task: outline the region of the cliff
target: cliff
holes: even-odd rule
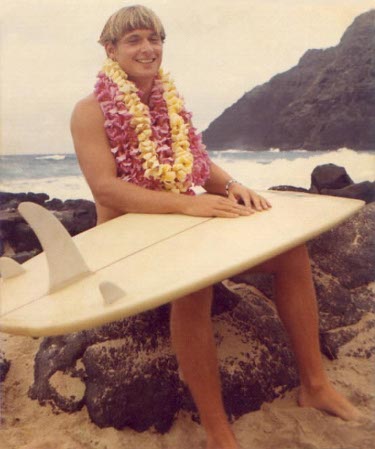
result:
[[[276,75],[268,82],[251,90],[214,120],[203,134],[203,139],[209,150],[220,150],[232,148],[251,150],[263,150],[275,147],[284,150],[300,149],[313,150],[328,150],[346,147],[358,150],[375,150],[375,9],[357,17],[352,24],[345,32],[337,46],[325,49],[309,49],[302,57],[297,65],[286,72]]]

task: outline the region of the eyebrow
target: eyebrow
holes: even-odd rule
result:
[[[134,37],[143,37],[136,31],[131,31],[124,36],[123,35],[123,39],[126,39]],[[155,31],[149,30],[153,32],[146,37],[160,37],[158,33]]]

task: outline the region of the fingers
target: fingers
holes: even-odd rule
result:
[[[257,211],[261,211],[266,209],[268,208],[265,202],[264,198],[256,194],[253,194],[252,197],[252,201]]]
[[[244,216],[249,215],[253,213],[252,209],[244,205],[239,204],[235,199],[233,200],[229,198],[218,198],[217,204],[215,204],[214,210],[215,216],[226,217],[233,217]]]
[[[252,207],[251,201],[251,197],[247,191],[246,191],[242,194],[230,192],[228,196],[228,199],[238,204],[239,202],[243,204],[245,207],[254,212],[255,212]]]
[[[266,199],[262,197],[260,197],[261,199],[261,204],[263,208],[263,209],[267,209],[272,208],[272,206],[270,202]]]
[[[229,199],[236,202],[241,201],[244,205],[244,206],[253,210],[260,211],[267,210],[272,207],[270,202],[266,199],[255,192],[249,189],[245,188],[236,189],[238,190],[233,189],[228,196],[228,200]]]
[[[257,210],[265,210],[270,207],[269,203],[265,199],[248,189],[243,188],[241,193],[234,191],[229,194],[228,198],[216,195],[208,194],[198,195],[200,196],[186,198],[186,203],[183,213],[195,216],[205,216],[229,218],[233,218],[241,216],[249,216]]]

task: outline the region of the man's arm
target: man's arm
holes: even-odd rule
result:
[[[267,200],[252,190],[234,180],[230,175],[217,165],[211,161],[210,177],[204,186],[205,190],[210,193],[228,196],[229,199],[236,202],[240,202],[251,209],[253,207],[258,211],[269,209],[271,205]]]
[[[117,177],[116,163],[111,153],[104,127],[104,117],[96,98],[92,95],[78,102],[73,112],[71,122],[71,130],[77,157],[83,173],[97,202],[104,207],[123,213],[178,213],[197,216],[212,216],[233,217],[249,214],[248,208],[216,195],[201,195],[194,197],[167,192],[154,191],[123,181]]]

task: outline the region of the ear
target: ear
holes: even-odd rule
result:
[[[107,56],[108,57],[115,61],[116,59],[116,45],[111,42],[105,44],[105,49]]]

